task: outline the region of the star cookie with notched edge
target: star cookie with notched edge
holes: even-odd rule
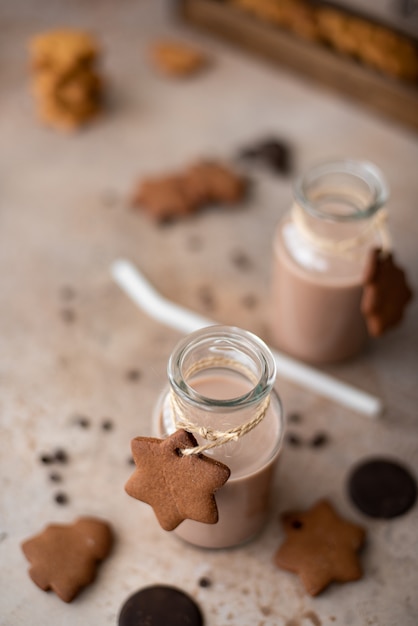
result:
[[[362,571],[357,553],[365,541],[365,531],[362,527],[347,521],[340,517],[328,501],[324,500],[315,504],[310,510],[303,512],[286,512],[282,516],[286,539],[276,553],[274,560],[278,567],[297,573],[307,592],[313,596],[317,595],[333,581],[340,582],[355,581],[362,577]]]
[[[214,492],[225,484],[230,475],[230,470],[226,465],[201,454],[182,455],[180,450],[197,446],[197,443],[193,435],[184,430],[179,430],[165,439],[138,437],[132,440],[131,444],[133,457],[137,467],[124,488],[129,495],[150,505],[163,529],[173,531],[185,518],[214,525],[218,520],[218,512]]]
[[[382,334],[388,329],[398,324],[402,318],[406,307],[412,298],[413,294],[407,282],[405,272],[396,265],[392,253],[385,253],[380,249],[371,250],[369,261],[365,272],[361,311],[365,318],[369,334],[373,336],[378,336]]]
[[[71,602],[81,589],[93,581],[96,574],[97,564],[107,556],[113,543],[112,532],[109,525],[105,522],[99,519],[91,517],[83,517],[78,519],[72,524],[50,524],[41,533],[30,538],[22,543],[21,548],[31,565],[29,575],[38,587],[45,591],[52,590],[65,602]]]

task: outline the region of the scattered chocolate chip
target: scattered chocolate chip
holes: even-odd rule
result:
[[[112,430],[114,426],[113,422],[110,420],[107,419],[102,422],[101,426],[103,430],[108,431]]]
[[[131,465],[135,465],[135,462],[132,456],[128,458],[128,464]]]
[[[240,251],[232,252],[231,259],[232,261],[237,268],[243,271],[247,271],[251,268],[253,264],[251,260],[246,253]]]
[[[66,505],[68,502],[68,496],[63,492],[59,492],[55,495],[54,499],[56,503],[62,505]]]
[[[52,456],[48,454],[41,454],[40,458],[39,456],[41,462],[44,464],[50,464],[54,462],[55,460],[56,459]]]
[[[271,137],[244,148],[239,152],[238,157],[243,160],[259,162],[276,172],[282,174],[288,174],[291,170],[291,150],[287,143],[282,140]]]
[[[76,315],[74,310],[69,308],[66,308],[61,310],[60,314],[63,321],[70,324],[74,322],[76,318]]]
[[[242,302],[243,306],[249,309],[253,309],[257,304],[257,299],[254,295],[250,294],[248,294],[242,298]]]
[[[49,479],[53,482],[60,482],[62,481],[62,477],[59,473],[55,472],[51,472],[49,475]]]
[[[118,626],[171,626],[203,626],[203,617],[199,607],[193,599],[181,590],[174,587],[162,585],[156,585],[147,587],[130,596],[123,605],[118,618]]]
[[[203,286],[198,289],[198,295],[200,300],[206,309],[208,309],[213,310],[215,302],[214,301],[214,297],[209,287],[205,286]]]
[[[66,452],[66,451],[61,448],[60,448],[55,451],[54,456],[55,461],[59,462],[64,464],[68,462],[68,456]]]
[[[294,424],[302,422],[302,418],[301,414],[300,414],[296,412],[288,414],[287,419],[288,422],[290,423],[294,423]]]
[[[402,515],[412,508],[417,498],[417,483],[408,469],[397,462],[381,458],[374,458],[359,463],[352,471],[348,480],[348,492],[352,501],[362,513],[374,518],[388,519]]]
[[[286,443],[287,443],[292,446],[297,447],[301,446],[302,444],[302,440],[297,434],[290,432],[286,434]]]
[[[62,299],[67,301],[71,300],[75,297],[76,293],[73,287],[66,285],[62,287],[60,291],[60,295]]]
[[[317,432],[309,442],[311,447],[313,447],[317,448],[322,447],[328,444],[329,442],[329,437],[326,433],[322,432]]]
[[[90,427],[90,421],[87,417],[79,415],[81,416],[78,416],[78,415],[73,418],[73,422],[77,425],[84,429],[86,429]]]
[[[212,581],[207,577],[204,576],[200,578],[198,582],[199,586],[203,588],[207,588],[211,586],[212,585]]]
[[[132,382],[134,382],[138,381],[141,377],[141,373],[139,370],[135,369],[131,369],[126,372],[126,379]]]

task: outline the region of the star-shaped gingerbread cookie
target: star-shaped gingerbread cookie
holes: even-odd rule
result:
[[[165,439],[138,437],[133,439],[131,445],[136,469],[126,484],[125,489],[129,495],[151,505],[162,528],[166,530],[174,530],[185,518],[211,524],[218,522],[218,512],[214,494],[229,478],[230,470],[226,465],[201,454],[182,455],[181,451],[186,448],[196,447],[197,443],[194,436],[184,430],[179,430]]]
[[[399,323],[403,316],[405,308],[412,298],[412,291],[407,282],[405,272],[394,263],[393,253],[385,253],[378,249],[373,249],[365,273],[361,309],[366,321],[369,334],[373,336],[379,336],[388,329]]]
[[[93,581],[96,574],[97,563],[107,557],[112,545],[112,533],[108,524],[100,519],[89,517],[81,517],[72,524],[52,524],[48,526],[39,534],[23,542],[22,547],[23,553],[31,564],[29,574],[35,584],[45,591],[52,589],[64,602],[71,602],[81,589]]]
[[[362,572],[357,553],[365,539],[365,532],[363,528],[340,517],[328,501],[324,500],[314,505],[311,509],[305,512],[286,512],[282,517],[285,532],[287,536],[284,542],[275,554],[275,563],[281,568],[294,572],[298,574],[306,590],[310,595],[315,596],[328,586],[332,581],[341,582],[349,582],[361,578]]]

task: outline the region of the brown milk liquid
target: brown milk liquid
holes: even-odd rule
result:
[[[280,417],[271,404],[262,422],[236,442],[232,442],[207,451],[203,453],[224,463],[232,470],[228,482],[215,493],[219,516],[217,524],[208,524],[187,520],[183,521],[174,532],[179,537],[200,547],[215,548],[231,547],[247,541],[260,531],[266,520],[269,502],[269,495],[275,464],[277,460],[282,432]],[[206,373],[189,384],[203,396],[219,400],[241,397],[251,389],[250,383],[232,374],[209,375]],[[224,430],[250,420],[253,413],[243,416],[241,411],[220,415],[209,414],[204,424]],[[164,420],[163,416],[169,409],[166,401],[163,406],[163,413],[160,417],[160,435],[167,429],[161,426]],[[193,414],[188,414],[190,419],[194,418]],[[199,444],[206,442],[199,439]]]
[[[307,248],[299,238],[291,221],[287,220],[281,226],[276,235],[272,281],[271,324],[272,340],[278,348],[304,361],[315,363],[323,363],[343,360],[359,352],[367,340],[367,330],[360,308],[362,293],[362,279],[366,250],[361,250],[353,253],[353,259],[337,259],[325,254],[317,255],[314,251]]]

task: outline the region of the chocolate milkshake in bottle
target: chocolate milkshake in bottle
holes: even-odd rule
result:
[[[385,212],[382,208],[388,196],[385,180],[379,170],[370,163],[351,160],[341,160],[317,166],[295,181],[293,207],[280,223],[275,234],[271,292],[271,313],[270,318],[272,341],[278,348],[299,359],[317,364],[339,361],[353,356],[363,348],[368,337],[365,321],[360,310],[364,270],[371,248],[385,244],[388,236],[385,226]]]
[[[270,490],[283,436],[283,416],[279,398],[273,388],[276,374],[275,362],[269,349],[260,339],[248,331],[228,326],[210,326],[191,334],[180,342],[174,350],[168,364],[169,387],[162,394],[154,412],[154,428],[156,436],[163,437],[172,434],[184,420],[199,428],[210,428],[222,433],[252,422],[256,424],[246,433],[240,432],[234,439],[206,450],[202,453],[226,464],[231,470],[230,478],[215,494],[219,517],[217,524],[207,524],[190,520],[183,521],[173,532],[179,537],[197,546],[208,548],[227,548],[248,541],[261,530],[268,516]],[[208,444],[208,438],[194,429],[193,433],[200,445]]]

